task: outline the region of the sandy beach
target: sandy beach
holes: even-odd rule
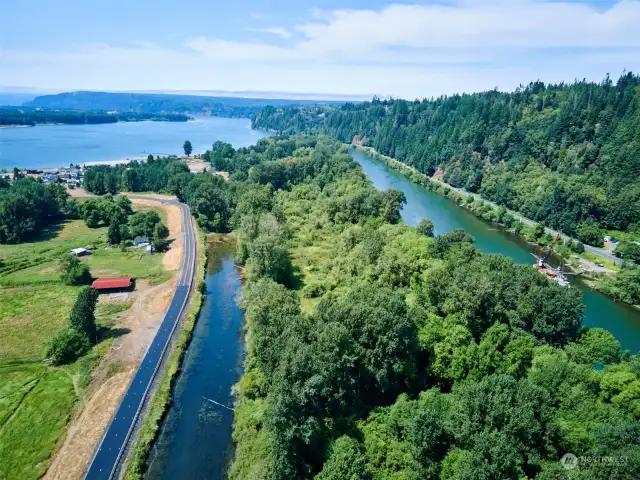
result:
[[[90,161],[79,163],[77,165],[86,166],[91,166],[104,165],[115,166],[129,163],[133,161],[142,162],[147,162],[147,156],[138,156],[140,157],[123,158],[125,159],[106,160]],[[189,164],[196,164],[199,172],[204,167],[210,167],[210,165],[202,160],[200,154],[187,157],[186,155],[172,155],[179,159],[185,161]],[[64,168],[61,166],[51,166],[49,167],[38,167],[38,169]],[[165,155],[161,155],[161,157],[165,157]]]
[[[109,165],[113,166],[130,163],[130,162],[135,161],[142,162],[146,162],[147,158],[148,157],[143,156],[139,157],[135,157],[123,159],[115,160],[111,160],[91,161],[82,163],[81,165],[91,166],[100,165]]]

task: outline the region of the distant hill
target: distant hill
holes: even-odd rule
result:
[[[0,106],[0,126],[13,126],[17,125],[34,126],[40,124],[97,124],[123,122],[153,121],[187,122],[190,117],[184,114],[170,113],[121,112],[115,113],[108,113],[104,111],[68,110],[5,106]]]
[[[6,92],[0,91],[0,106],[20,106],[27,102],[32,101],[39,94],[35,93],[20,93]]]
[[[225,97],[214,97],[194,95],[151,94],[137,93],[120,93],[80,91],[40,96],[24,104],[25,107],[34,107],[54,109],[64,109],[88,111],[111,111],[141,113],[180,113],[203,114],[215,116],[236,117],[245,117],[250,118],[267,105],[280,106],[298,105],[303,106],[322,104],[329,105],[340,105],[345,102],[336,101],[301,100]]]
[[[349,144],[355,139],[428,175],[441,174],[444,182],[477,193],[490,200],[593,245],[602,245],[605,230],[621,230],[640,235],[640,77],[628,72],[615,83],[608,77],[600,83],[580,81],[570,84],[546,85],[538,81],[511,92],[493,91],[420,100],[378,99],[358,104],[346,103],[339,107],[267,107],[253,118],[253,127],[289,134],[299,132],[323,133]]]

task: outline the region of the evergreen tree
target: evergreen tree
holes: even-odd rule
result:
[[[69,320],[69,327],[73,330],[85,336],[90,342],[96,342],[96,326],[94,313],[99,294],[97,290],[91,287],[84,287],[79,293],[73,306]]]
[[[192,145],[190,141],[188,140],[186,140],[183,145],[183,148],[185,155],[190,156],[192,152]]]

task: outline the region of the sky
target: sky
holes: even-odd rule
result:
[[[614,80],[625,70],[640,71],[640,0],[450,0],[389,2],[381,0],[180,0],[120,0],[98,1],[76,0],[24,0],[0,2],[0,86],[47,92],[77,90],[138,91],[259,91],[389,96],[419,98],[492,89],[511,90],[535,80],[557,82],[584,79],[600,82],[608,72]]]

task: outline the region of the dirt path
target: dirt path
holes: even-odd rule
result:
[[[153,287],[143,280],[137,282],[135,291],[128,296],[132,303],[129,309],[122,312],[113,328],[120,332],[119,336],[104,341],[111,342],[108,352],[104,354],[93,374],[91,384],[88,388],[83,403],[79,408],[74,419],[70,422],[64,439],[44,477],[50,480],[80,479],[91,459],[136,370],[153,339],[174,293],[177,281],[177,274],[172,279],[160,285]],[[182,246],[181,214],[178,206],[144,200],[134,199],[134,204],[164,208],[167,213],[167,222],[172,242],[169,251],[164,254],[163,264],[168,271],[177,271],[181,268]]]

